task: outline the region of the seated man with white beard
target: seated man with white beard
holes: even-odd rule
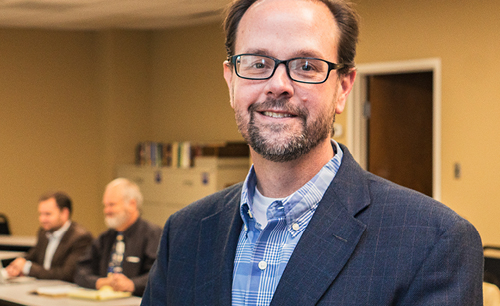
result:
[[[80,286],[93,289],[99,289],[105,286],[110,286],[116,291],[132,292],[135,296],[142,296],[147,280],[149,271],[156,258],[156,252],[161,234],[161,228],[140,218],[140,209],[143,198],[138,186],[134,183],[124,178],[119,178],[114,180],[107,185],[103,198],[105,222],[109,229],[98,237],[80,260],[77,267],[75,282]]]

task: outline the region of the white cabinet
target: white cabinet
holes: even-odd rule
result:
[[[132,180],[138,184],[144,196],[144,201],[142,209],[142,217],[158,225],[163,226],[168,217],[173,213],[191,203],[224,188],[244,180],[249,170],[250,163],[248,158],[227,158],[205,157],[197,157],[195,161],[195,167],[183,169],[179,168],[160,168],[131,165],[120,165],[117,169],[117,177],[123,177]]]

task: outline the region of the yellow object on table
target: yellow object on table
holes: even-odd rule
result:
[[[82,288],[68,292],[68,297],[81,299],[98,300],[108,300],[122,298],[130,297],[132,292],[125,292],[115,291],[109,286],[103,286],[100,290],[86,289]]]

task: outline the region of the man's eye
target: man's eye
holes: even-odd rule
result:
[[[304,62],[301,67],[301,70],[306,71],[312,71],[316,70],[315,67],[308,62]]]
[[[251,67],[251,68],[256,69],[262,69],[266,68],[266,64],[263,62],[256,62],[252,64]]]

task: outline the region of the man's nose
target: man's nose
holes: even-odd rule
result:
[[[285,95],[293,95],[294,91],[293,84],[294,81],[290,79],[287,72],[287,68],[284,63],[280,63],[276,68],[274,73],[272,77],[268,80],[266,88],[266,93],[277,97]]]

